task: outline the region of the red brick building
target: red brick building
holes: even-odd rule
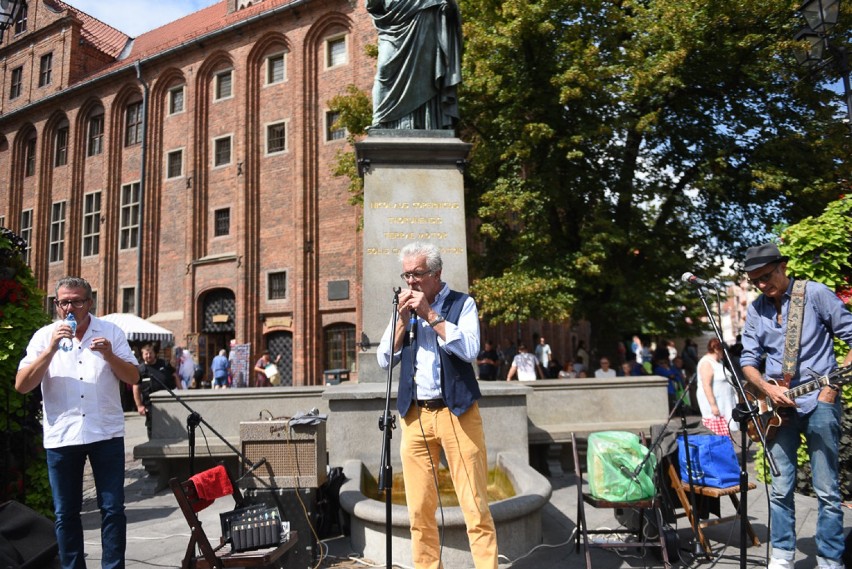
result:
[[[321,383],[323,369],[353,366],[360,295],[360,210],[348,204],[347,180],[330,175],[336,153],[348,150],[343,132],[333,130],[327,101],[351,84],[368,91],[374,75],[374,61],[365,55],[365,45],[376,43],[372,20],[356,0],[226,0],[133,39],[59,0],[30,0],[28,9],[0,40],[0,223],[27,238],[28,260],[41,286],[52,296],[54,283],[64,275],[80,275],[91,282],[96,296],[96,313],[134,312],[174,331],[177,344],[191,347],[206,368],[213,354],[233,341],[252,344],[253,359],[264,349],[281,355],[285,379],[297,385]]]

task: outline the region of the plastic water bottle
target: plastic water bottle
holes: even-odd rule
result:
[[[71,327],[72,335],[73,337],[76,333],[77,325],[76,319],[73,313],[69,313],[65,319],[65,323]],[[60,342],[60,348],[64,351],[71,351],[73,348],[73,343],[72,339],[68,338],[63,338]]]

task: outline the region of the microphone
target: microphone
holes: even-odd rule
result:
[[[409,325],[409,345],[413,345],[416,333],[417,323],[417,317],[416,313],[412,311],[411,313]]]
[[[716,289],[721,288],[721,284],[712,281],[708,281],[700,278],[689,272],[685,272],[681,278],[682,281],[689,284]]]

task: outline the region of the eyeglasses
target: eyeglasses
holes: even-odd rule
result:
[[[423,276],[429,275],[433,273],[433,271],[426,270],[426,271],[407,272],[400,274],[400,278],[405,281],[412,280],[417,281],[421,280]]]
[[[770,271],[758,277],[748,279],[750,284],[756,286],[760,284],[763,284],[767,283],[780,266],[780,264],[776,264],[774,268]]]
[[[56,300],[54,301],[56,305],[64,309],[66,309],[70,306],[76,309],[80,309],[87,303],[89,299],[84,299],[82,300]]]

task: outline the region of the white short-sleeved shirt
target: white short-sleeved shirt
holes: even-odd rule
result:
[[[89,346],[93,337],[104,337],[109,341],[113,352],[117,357],[134,365],[139,365],[129,346],[123,331],[115,325],[92,316],[82,341],[73,338],[73,349],[67,352],[60,350],[55,353],[41,382],[44,413],[43,423],[44,439],[43,444],[46,449],[91,443],[106,440],[124,435],[124,417],[121,401],[121,383],[101,353],[90,351]],[[54,329],[61,322],[54,322],[38,330],[30,341],[24,358],[19,365],[19,370],[33,363],[40,354],[49,348]]]
[[[527,352],[519,353],[513,360],[513,364],[516,368],[518,380],[521,381],[531,381],[536,380],[536,366],[538,362],[536,356]]]

